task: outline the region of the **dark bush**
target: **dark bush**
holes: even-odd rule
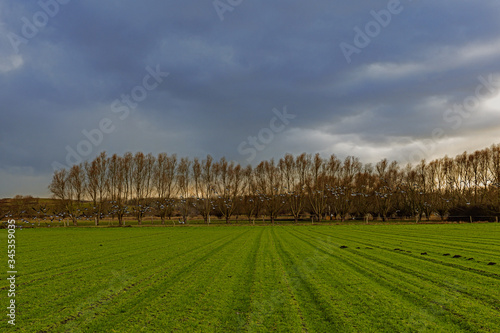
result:
[[[473,222],[478,221],[496,222],[496,217],[500,216],[499,212],[495,208],[491,206],[483,205],[466,205],[464,206],[457,206],[450,209],[449,212],[448,221],[456,221],[454,222],[463,221],[470,221],[471,216]]]

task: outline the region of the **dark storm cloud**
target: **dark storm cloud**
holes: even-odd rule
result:
[[[451,154],[488,145],[500,138],[481,135],[481,131],[494,133],[499,124],[494,101],[486,106],[486,98],[463,119],[446,122],[443,116],[447,109],[473,95],[481,77],[500,74],[499,3],[495,1],[359,1],[339,4],[328,1],[243,1],[220,18],[211,1],[60,1],[41,0],[58,10],[34,36],[17,45],[19,53],[11,46],[12,32],[23,38],[23,25],[44,9],[35,1],[2,0],[0,4],[0,94],[1,101],[0,168],[3,187],[0,196],[10,196],[17,193],[45,195],[52,171],[53,161],[66,165],[67,147],[76,150],[79,143],[87,139],[82,132],[96,130],[103,119],[109,119],[114,129],[111,133],[104,133],[102,139],[84,159],[92,158],[101,151],[121,154],[127,151],[162,152],[203,157],[208,153],[244,163],[249,159],[238,147],[268,128],[276,110],[286,109],[295,116],[256,156],[253,163],[263,159],[281,157],[284,153],[317,152],[342,156],[357,155],[368,162],[386,157],[404,160],[403,156],[418,148],[424,140],[431,140],[434,146],[425,152],[430,158],[447,151],[443,145],[455,147]],[[375,19],[371,11],[387,10],[391,6],[397,6],[399,12],[371,38],[369,44],[351,55],[349,64],[340,48],[341,42],[355,46],[356,27],[364,31],[367,24]],[[148,90],[146,97],[126,114],[117,111],[115,101],[124,107],[123,98],[142,86],[148,69],[169,73],[155,89]],[[448,138],[432,139],[432,132],[440,127]]]

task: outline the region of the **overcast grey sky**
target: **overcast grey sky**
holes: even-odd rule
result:
[[[130,1],[0,0],[0,197],[22,195],[49,196],[47,189],[54,168],[93,158],[103,150],[110,154],[131,151],[176,153],[180,156],[203,157],[208,154],[254,165],[263,159],[280,158],[286,153],[314,153],[359,156],[363,162],[376,162],[385,157],[405,163],[475,150],[500,142],[500,4],[499,0],[383,1],[280,0],[276,1],[250,0]]]

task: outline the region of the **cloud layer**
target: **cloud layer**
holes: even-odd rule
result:
[[[500,62],[500,4],[496,1],[369,1],[337,4],[330,1],[242,1],[234,7],[222,0],[231,10],[217,12],[212,1],[88,1],[48,0],[24,2],[5,0],[0,2],[0,96],[1,104],[0,159],[0,197],[27,194],[46,196],[54,165],[67,165],[73,161],[93,158],[103,149],[110,154],[131,151],[176,153],[180,156],[223,156],[246,165],[252,156],[237,148],[252,137],[265,141],[264,149],[256,151],[252,164],[264,159],[281,158],[286,152],[297,154],[302,152],[357,156],[366,162],[375,162],[385,157],[405,162],[481,148],[500,141]],[[284,110],[294,116],[280,131],[266,132],[275,114],[272,109]],[[347,44],[357,49],[347,60],[341,46]],[[170,73],[157,82],[150,70]],[[398,8],[390,17],[384,16],[392,8]]]

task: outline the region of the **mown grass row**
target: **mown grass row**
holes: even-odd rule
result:
[[[80,321],[98,313],[102,306],[114,303],[116,299],[125,298],[142,284],[138,281],[149,282],[151,276],[165,270],[165,264],[172,269],[185,269],[185,264],[193,258],[199,258],[206,250],[230,237],[234,237],[234,231],[223,234],[219,232],[196,235],[186,231],[174,234],[177,239],[169,243],[168,238],[173,235],[145,232],[149,237],[137,237],[138,231],[128,231],[130,237],[125,237],[109,232],[107,238],[95,239],[93,234],[81,234],[81,242],[73,244],[63,238],[57,242],[65,251],[61,251],[59,247],[55,247],[51,250],[44,248],[44,255],[53,259],[40,266],[29,264],[29,260],[19,254],[18,278],[19,288],[18,301],[20,318],[27,319],[32,328],[40,324],[40,329],[55,327],[75,321]],[[19,243],[22,244],[23,235],[18,232]],[[33,298],[41,302],[32,302]],[[82,233],[81,229],[73,232]]]
[[[45,229],[17,231],[18,288],[17,297],[18,322],[13,331],[26,332],[149,332],[168,331],[191,332],[416,332],[500,332],[500,265],[487,265],[492,262],[500,263],[500,227],[495,224],[485,225],[334,226],[201,228]],[[7,294],[7,283],[4,279],[0,284],[0,292]],[[5,321],[0,324],[0,330],[10,328]]]
[[[376,247],[380,240],[372,241],[365,240],[357,241],[353,238],[347,240],[345,235],[338,236],[338,232],[332,235],[330,230],[320,236],[312,237],[308,233],[300,232],[296,239],[313,244],[331,255],[340,259],[352,269],[364,274],[372,281],[370,289],[375,285],[384,286],[393,291],[395,301],[399,296],[411,300],[415,304],[420,304],[425,309],[430,309],[435,316],[431,323],[453,324],[462,329],[476,331],[484,330],[489,331],[495,331],[500,330],[500,322],[499,318],[500,308],[499,276],[488,270],[495,270],[488,265],[484,270],[472,270],[454,266],[444,265],[437,260],[429,260],[427,256],[409,254],[405,252],[396,252]],[[335,255],[333,249],[340,248],[338,244],[349,244],[339,255]],[[326,234],[329,238],[327,242],[321,240]],[[358,246],[371,244],[373,248]],[[418,320],[422,323],[429,323],[429,321]]]

